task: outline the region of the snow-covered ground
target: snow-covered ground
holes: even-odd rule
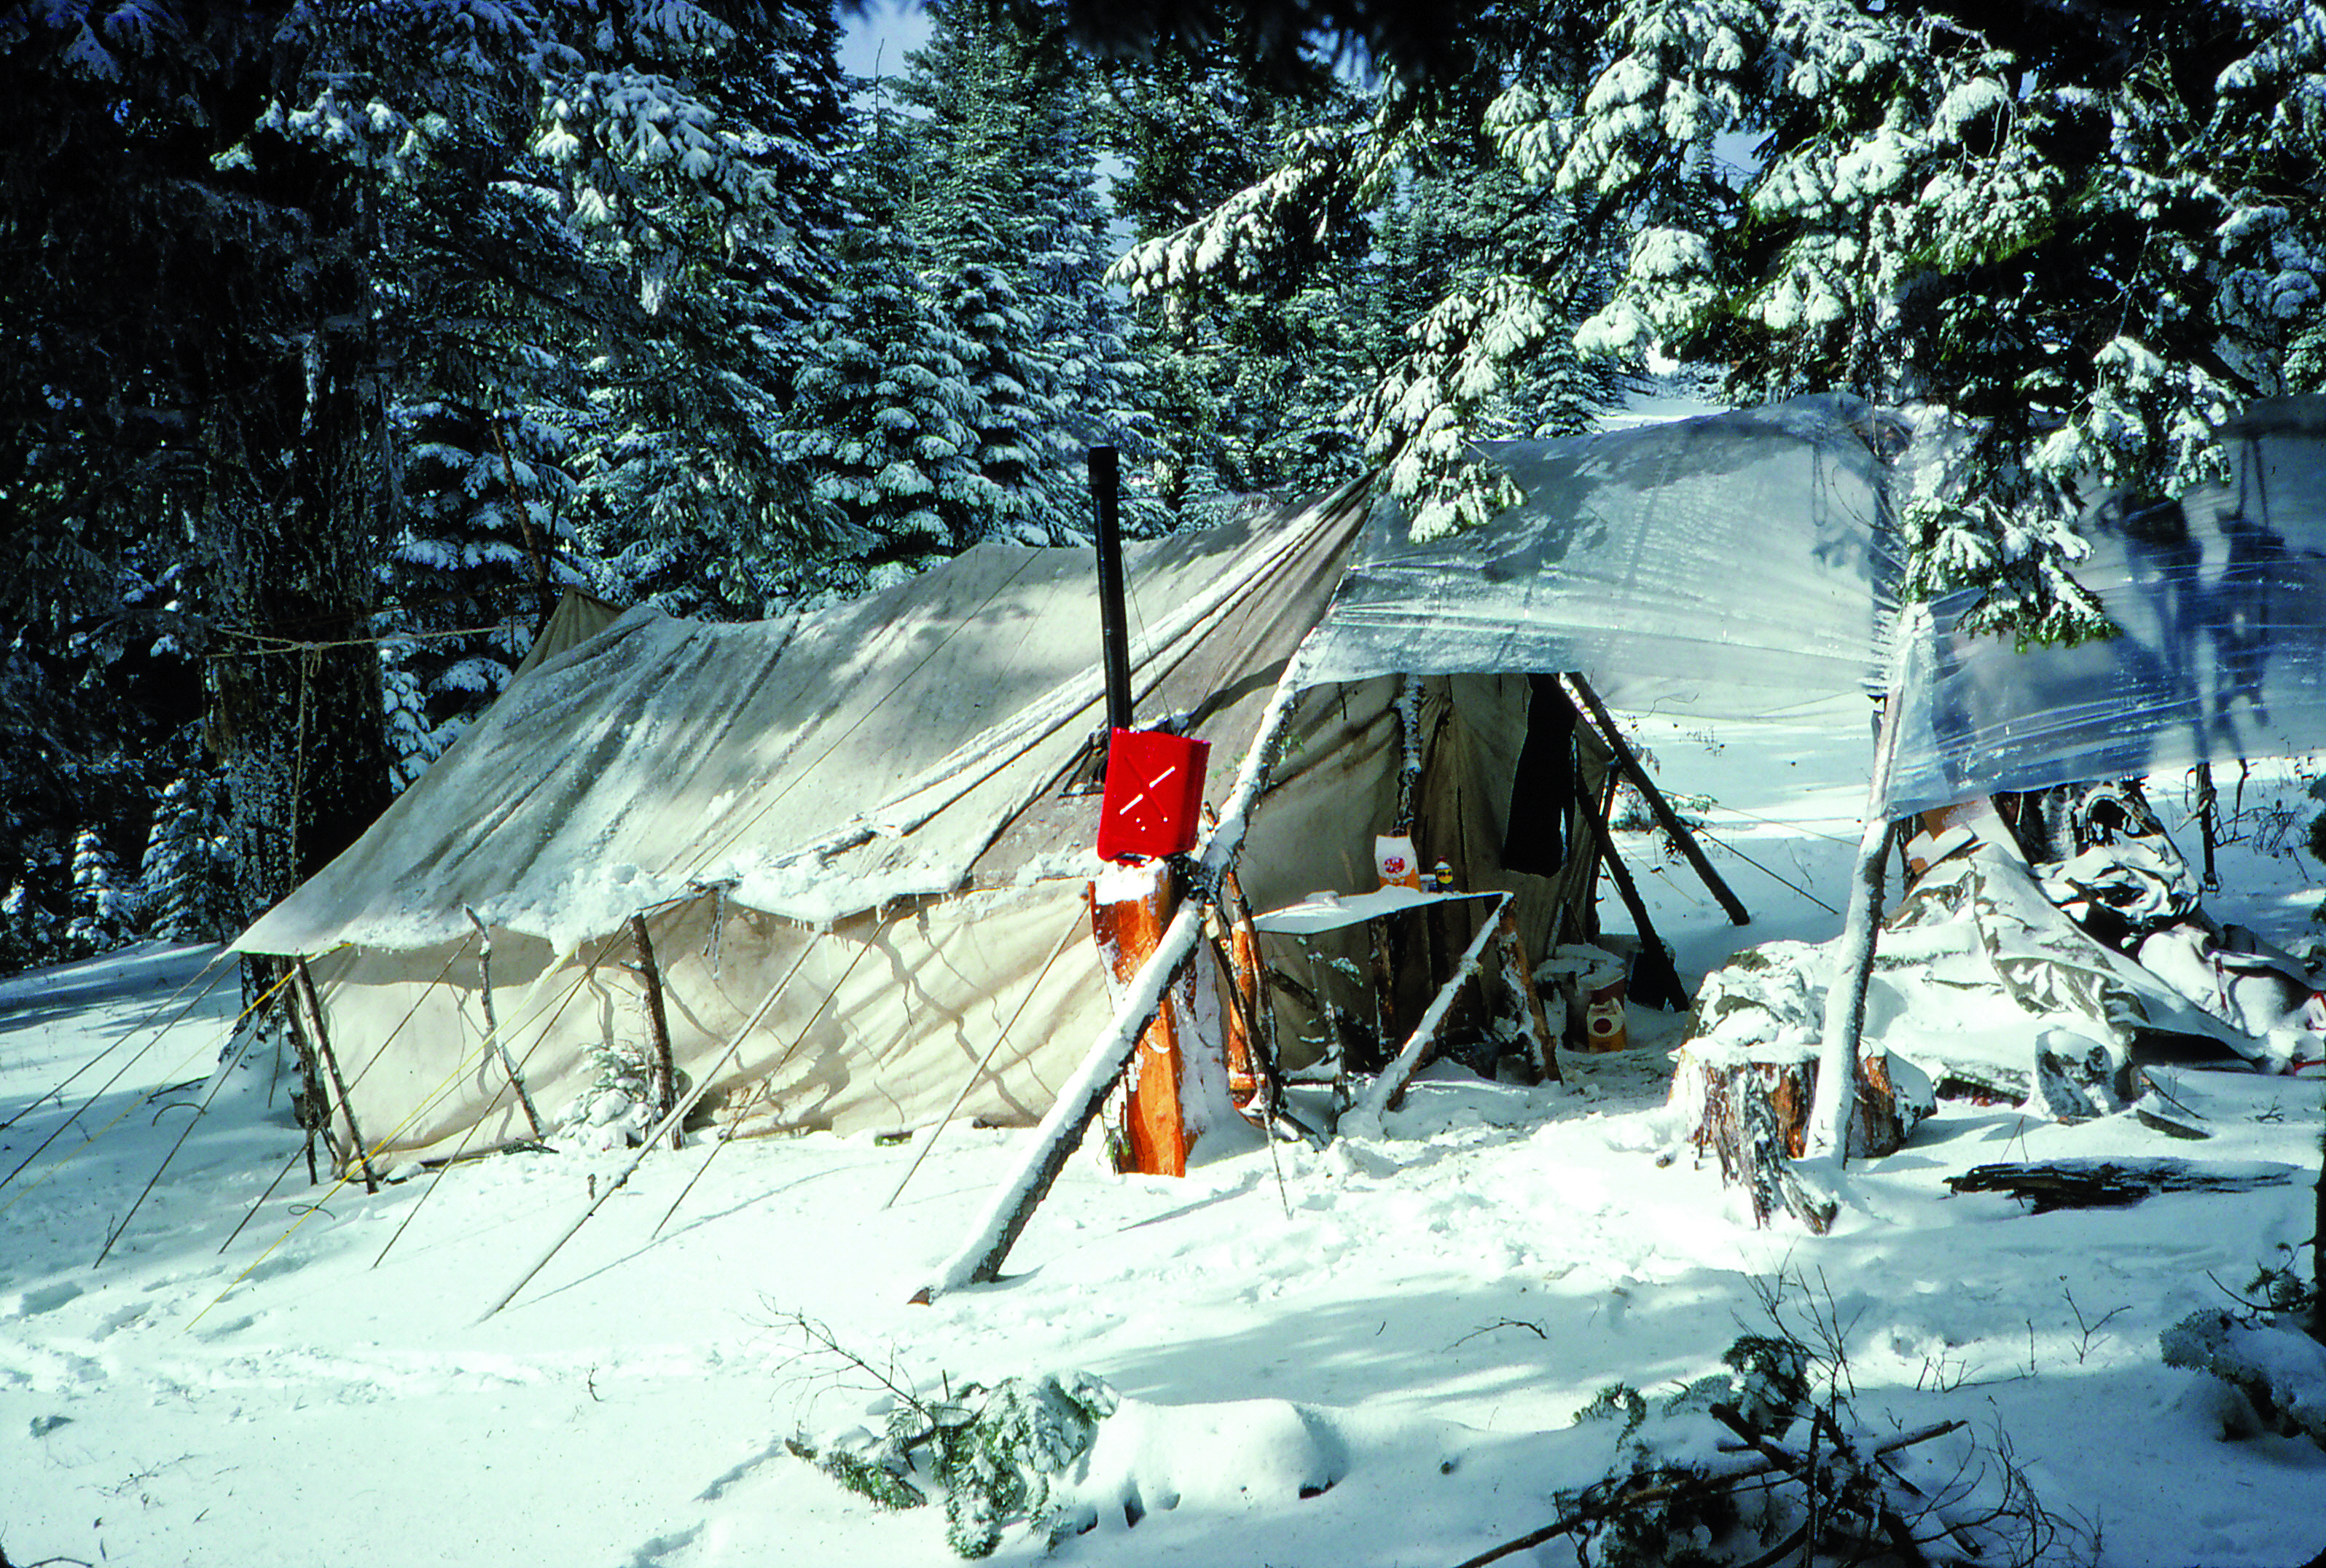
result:
[[[498,1316],[479,1317],[619,1167],[620,1155],[516,1152],[385,1187],[310,1188],[284,1095],[263,1064],[229,1075],[197,1120],[232,982],[152,1043],[212,953],[148,947],[0,985],[0,1548],[12,1561],[135,1564],[932,1564],[950,1560],[936,1508],[883,1514],[787,1452],[785,1439],[863,1420],[874,1379],[805,1336],[803,1317],[883,1373],[918,1388],[1086,1369],[1123,1396],[1066,1489],[1093,1528],[1056,1548],[1062,1563],[1450,1565],[1551,1519],[1554,1492],[1598,1474],[1610,1440],[1569,1418],[1618,1378],[1651,1394],[1712,1371],[1773,1283],[1839,1325],[1861,1417],[1903,1428],[1961,1416],[1956,1458],[2007,1446],[2046,1508],[2078,1523],[2060,1561],[2297,1565],[2326,1548],[2326,1453],[2305,1441],[2223,1437],[2226,1396],[2157,1359],[2157,1332],[2310,1235],[2310,1183],[2033,1217],[2000,1197],[1949,1195],[1944,1177],[1993,1160],[2151,1153],[2316,1167],[2321,1085],[2314,1079],[2182,1072],[2219,1136],[2180,1144],[2121,1116],[2070,1127],[1949,1101],[1903,1153],[1856,1169],[1834,1235],[1759,1229],[1661,1107],[1678,1020],[1634,1009],[1631,1052],[1568,1059],[1569,1083],[1528,1090],[1432,1075],[1374,1139],[1236,1152],[1181,1180],[1113,1177],[1078,1159],[1016,1248],[1004,1283],[907,1304],[978,1213],[1023,1133],[951,1130],[893,1206],[883,1207],[918,1148],[821,1136],[657,1155]],[[1800,793],[1804,741],[1784,730],[1647,721],[1639,729],[1670,788],[1708,796],[1714,857],[1756,915],[1736,931],[1679,867],[1644,879],[1689,973],[1749,942],[1830,935],[1856,831],[1855,792]],[[2212,909],[2296,946],[2312,933],[2314,864],[2233,847]],[[998,1560],[1033,1561],[1042,1544],[1015,1530]],[[1570,1562],[1556,1540],[1510,1562]]]

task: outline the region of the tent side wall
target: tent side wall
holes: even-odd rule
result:
[[[716,1072],[709,1103],[716,1118],[744,1131],[893,1129],[935,1122],[1011,1020],[1008,1041],[963,1102],[962,1116],[1010,1126],[1037,1120],[1106,1010],[1080,884],[1046,883],[1030,888],[916,901],[884,916],[855,915],[820,931],[705,895],[649,917],[676,1066],[687,1084]],[[479,1152],[522,1141],[531,1134],[498,1061],[487,1050],[477,943],[472,942],[419,952],[340,951],[314,963],[341,1053],[358,1126],[378,1154],[408,1159]],[[627,932],[556,960],[542,942],[496,933],[493,970],[495,1015],[536,1106],[554,1123],[573,1117],[608,1067],[609,1053],[644,1058],[650,1036],[642,983]],[[781,995],[731,1061],[720,1062],[735,1034],[781,982]]]

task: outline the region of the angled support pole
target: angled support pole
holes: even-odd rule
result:
[[[1159,1010],[1174,977],[1202,940],[1204,907],[1240,850],[1272,755],[1289,722],[1300,688],[1298,653],[1280,677],[1245,756],[1223,811],[1200,849],[1191,879],[1196,893],[1183,901],[1145,962],[1125,985],[1112,1016],[1030,1138],[1017,1169],[997,1190],[970,1238],[912,1299],[925,1304],[941,1293],[997,1279],[1008,1253],[1101,1110],[1112,1086],[1136,1051],[1143,1030]]]
[[[1750,923],[1749,912],[1707,859],[1693,831],[1681,821],[1626,742],[1611,715],[1579,673],[1568,673],[1560,679],[1586,710],[1621,772],[1638,789],[1661,830],[1671,839],[1735,925]]]
[[[1484,921],[1421,1018],[1395,1057],[1374,1080],[1353,1109],[1357,1115],[1377,1120],[1397,1100],[1436,1045],[1455,1001],[1465,984],[1480,975],[1484,951],[1503,931],[1503,923],[1514,895],[1504,892],[1490,915]]]

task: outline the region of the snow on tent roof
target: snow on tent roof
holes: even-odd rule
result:
[[[823,923],[898,897],[954,890],[971,876],[1007,880],[1028,857],[1060,848],[1055,833],[1005,831],[1071,765],[1103,719],[1092,551],[986,546],[889,589],[791,621],[717,626],[638,609],[526,673],[353,846],[241,935],[239,951],[314,954],[343,942],[409,950],[467,938],[466,905],[496,928],[544,938],[560,952],[620,926],[631,914],[717,883],[742,905],[798,921]],[[1279,669],[1321,612],[1362,515],[1350,490],[1292,515],[1176,536],[1125,552],[1142,619],[1130,628],[1144,712],[1158,718],[1176,701],[1203,700],[1223,674],[1272,658]],[[1196,715],[1197,732],[1242,753],[1273,676],[1217,713]]]

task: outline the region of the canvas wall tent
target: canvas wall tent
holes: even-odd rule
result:
[[[1008,1124],[1037,1120],[1109,1011],[1084,900],[1099,797],[1081,790],[1103,714],[1093,553],[985,546],[898,587],[791,622],[719,626],[637,610],[532,666],[360,841],[239,938],[244,953],[308,957],[363,1141],[387,1159],[499,1147],[530,1133],[504,1071],[487,1052],[476,917],[491,933],[494,1012],[532,1098],[551,1117],[584,1096],[612,1045],[638,1050],[648,1030],[627,923],[645,914],[680,1072],[698,1077],[779,981],[781,997],[712,1088],[721,1118],[744,1130],[904,1128],[934,1121],[1005,1028],[1009,1038],[959,1113]],[[1211,796],[1219,799],[1288,661],[1324,613],[1368,507],[1357,487],[1277,517],[1131,548],[1135,691],[1141,721],[1172,720],[1216,747]],[[1371,840],[1394,816],[1405,753],[1393,675],[1308,691],[1253,821],[1242,880],[1256,908],[1372,884]],[[1437,678],[1421,690],[1416,838],[1475,886],[1516,887],[1528,941],[1539,947],[1590,893],[1588,862],[1567,879],[1503,872],[1499,860],[1528,699],[1524,676]]]

